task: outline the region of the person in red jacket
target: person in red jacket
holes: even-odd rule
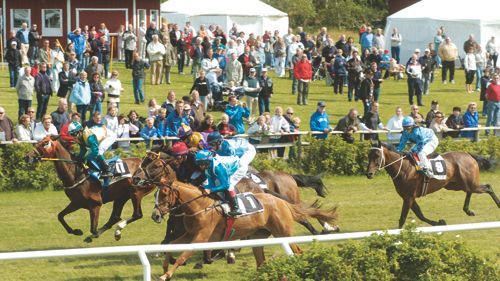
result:
[[[294,75],[298,82],[298,88],[297,105],[307,105],[308,103],[307,97],[308,99],[309,84],[312,78],[312,66],[311,62],[307,59],[307,55],[303,53],[301,60],[295,64],[294,69]]]
[[[488,115],[487,119],[486,126],[497,126],[500,116],[500,77],[498,74],[494,74],[492,78],[492,83],[488,87],[486,91],[486,97],[488,109]],[[486,132],[487,136],[489,133],[489,129]],[[493,133],[496,134],[496,132]]]

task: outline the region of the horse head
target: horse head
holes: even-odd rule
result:
[[[32,164],[41,159],[42,158],[57,158],[57,149],[60,144],[58,141],[59,136],[47,136],[36,144],[33,150],[26,154],[24,158],[28,163]]]
[[[377,171],[381,169],[385,164],[384,147],[380,141],[376,141],[372,143],[372,146],[368,154],[368,165],[366,173],[366,175],[368,179],[372,179]]]
[[[165,214],[169,213],[169,212],[173,207],[178,206],[179,196],[179,192],[177,189],[173,188],[171,184],[163,185],[159,186],[155,194],[155,205],[151,217],[153,221],[160,224]]]
[[[172,182],[176,179],[175,174],[169,164],[175,159],[173,157],[163,152],[157,152],[149,151],[142,161],[138,169],[134,173],[132,179],[134,185],[140,186],[149,185],[153,185],[161,183]]]

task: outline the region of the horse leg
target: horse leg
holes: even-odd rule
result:
[[[433,226],[440,225],[446,225],[446,222],[442,219],[436,222],[426,218],[423,214],[418,204],[414,201],[411,207],[412,210],[419,219]]]
[[[98,229],[98,236],[102,235],[105,231],[109,230],[112,226],[121,220],[120,216],[121,216],[122,211],[125,204],[128,199],[124,200],[122,200],[114,201],[113,205],[113,209],[109,219],[108,220],[102,227]]]
[[[82,230],[78,229],[72,229],[66,222],[64,218],[66,215],[80,209],[82,207],[77,206],[75,203],[71,202],[67,205],[67,207],[62,210],[58,215],[58,219],[67,232],[67,233],[79,236],[83,235],[83,234]]]
[[[312,235],[318,235],[320,234],[312,225],[308,220],[301,220],[303,221],[299,221],[299,224],[303,225]]]
[[[402,209],[399,221],[399,228],[402,228],[406,220],[409,210],[411,206],[414,201],[414,198],[404,198]]]
[[[323,227],[322,234],[329,234],[335,232],[340,232],[340,227],[337,225],[331,226],[328,222],[318,219],[318,221],[322,226]]]
[[[140,190],[137,194],[132,192],[131,196],[133,208],[133,212],[132,217],[127,218],[129,219],[122,220],[118,223],[115,232],[115,240],[117,241],[121,239],[122,230],[129,224],[133,222],[142,218],[143,216],[141,205],[141,202],[142,198],[146,195],[142,192]]]
[[[264,246],[259,246],[261,247],[253,247],[252,249],[256,262],[256,264],[257,268],[261,266],[265,261]],[[250,239],[263,239],[268,238],[271,234],[269,231],[263,230],[255,233],[254,235],[250,236]]]
[[[84,242],[88,243],[92,242],[93,237],[94,238],[98,238],[99,236],[97,230],[99,216],[101,205],[97,204],[89,208],[90,222],[90,227],[91,235],[87,236],[84,240]]]
[[[176,263],[167,271],[159,278],[162,280],[170,280],[178,267],[182,265],[193,255],[193,251],[185,251],[176,259]],[[172,244],[191,243],[205,242],[208,240],[204,232],[198,232],[194,238],[190,239],[191,235],[186,234],[172,242]],[[168,269],[168,262],[170,258],[170,254],[168,252],[164,261],[164,271],[165,269],[165,262]]]
[[[498,208],[500,208],[500,201],[499,199],[494,192],[490,184],[485,184],[487,185],[481,185],[481,186],[485,191],[487,193],[490,195],[497,205]]]
[[[466,197],[464,202],[463,211],[469,216],[475,216],[475,215],[474,211],[470,210],[469,206],[472,193],[470,192],[466,192]]]

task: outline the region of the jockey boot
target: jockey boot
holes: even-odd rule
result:
[[[228,215],[234,217],[242,214],[239,208],[238,202],[235,191],[226,191],[225,194],[227,198],[229,205],[231,209],[229,213],[228,211]]]
[[[433,173],[432,169],[425,167],[423,167],[422,170],[423,174],[429,178],[433,177]]]
[[[112,177],[111,170],[110,166],[108,164],[104,159],[100,158],[99,157],[98,163],[101,169],[101,177],[103,178]]]

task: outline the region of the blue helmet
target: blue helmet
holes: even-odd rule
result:
[[[78,122],[77,121],[73,121],[68,127],[68,133],[72,136],[74,136],[83,129],[82,125]]]
[[[415,124],[414,120],[411,116],[407,116],[405,117],[404,117],[402,122],[402,126],[405,127],[415,126]]]
[[[213,159],[213,155],[211,151],[207,150],[201,150],[197,152],[195,156],[195,161],[196,163],[207,162],[211,161]]]
[[[218,132],[216,132],[218,131],[210,133],[207,137],[207,143],[211,145],[219,141],[223,141],[223,139],[222,135]]]

